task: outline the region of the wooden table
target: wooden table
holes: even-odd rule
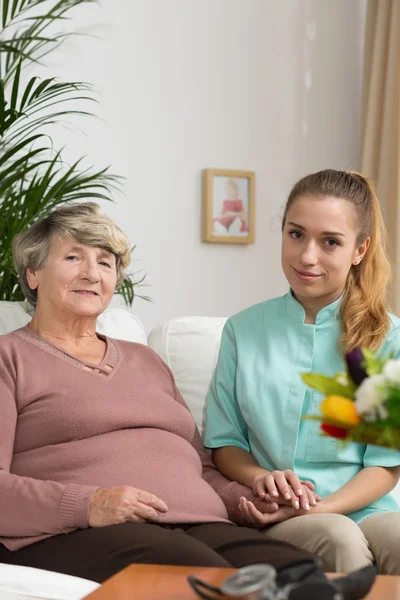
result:
[[[107,581],[96,591],[88,596],[85,600],[195,600],[199,600],[186,581],[187,575],[194,575],[209,583],[219,586],[226,577],[235,571],[234,569],[148,565],[131,565]],[[366,600],[400,600],[400,577],[390,576],[379,576]]]

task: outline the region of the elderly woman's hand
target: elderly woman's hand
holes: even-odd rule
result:
[[[257,527],[261,527],[277,523],[292,517],[296,515],[296,509],[294,509],[290,506],[280,506],[274,502],[268,502],[258,499],[251,501],[241,496],[239,503],[239,509],[243,517],[247,522],[249,526]]]
[[[103,488],[96,491],[91,503],[89,510],[88,522],[90,527],[99,527],[128,522],[137,522],[142,523],[147,521],[156,522],[160,521],[160,513],[165,513],[168,509],[165,503],[153,494],[130,486],[117,486],[119,487]]]

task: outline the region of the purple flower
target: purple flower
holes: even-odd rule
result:
[[[350,376],[356,385],[359,386],[364,379],[367,378],[367,374],[365,370],[362,365],[364,361],[364,357],[361,348],[358,347],[347,353],[346,353],[345,357],[347,365],[348,372]]]

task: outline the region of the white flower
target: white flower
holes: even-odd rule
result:
[[[343,372],[338,372],[335,376],[335,381],[340,384],[344,386],[348,386],[349,384],[349,379],[347,373]]]
[[[383,374],[390,383],[395,386],[400,385],[400,360],[388,360],[385,365],[383,369]]]
[[[387,380],[383,374],[379,374],[377,375],[373,375],[363,380],[355,393],[355,406],[358,412],[364,419],[366,421],[372,422],[378,419],[386,419],[389,413],[384,405],[387,395],[386,388]]]

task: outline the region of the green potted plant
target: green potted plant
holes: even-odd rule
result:
[[[109,172],[109,167],[98,170],[83,167],[82,156],[69,166],[63,161],[62,150],[55,150],[48,128],[73,115],[93,115],[89,110],[78,110],[76,106],[84,100],[88,106],[94,99],[94,90],[90,84],[82,82],[60,81],[55,77],[40,80],[37,76],[25,77],[25,68],[41,62],[45,56],[57,49],[72,32],[65,31],[70,11],[95,0],[0,0],[0,211],[0,300],[19,301],[24,299],[12,262],[12,240],[14,235],[45,215],[59,205],[81,199],[112,200],[112,195],[120,188],[121,178]],[[137,281],[128,277],[116,293],[122,294],[127,305],[132,305],[135,295],[135,287],[143,282],[144,277]],[[60,22],[63,26],[64,32],[55,31]]]

